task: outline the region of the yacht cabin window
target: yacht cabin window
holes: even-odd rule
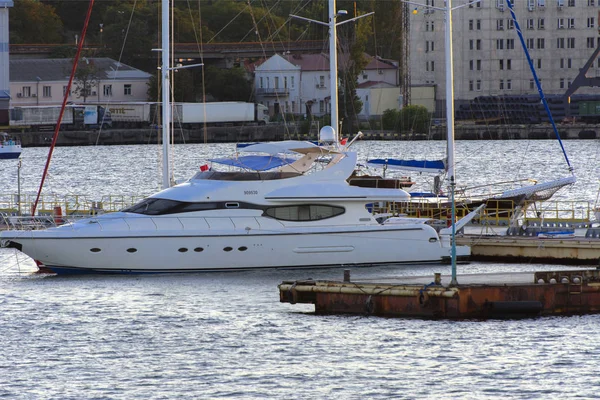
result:
[[[337,216],[342,214],[345,212],[344,208],[335,206],[323,205],[295,205],[291,206],[281,206],[268,208],[264,211],[264,215],[280,220],[291,221],[317,221]]]

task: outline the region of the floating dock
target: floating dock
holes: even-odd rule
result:
[[[278,286],[281,302],[294,304],[299,303],[314,304],[316,314],[357,314],[387,317],[400,317],[438,319],[470,319],[511,318],[600,313],[600,269],[585,269],[583,270],[465,275],[458,276],[459,285],[449,286],[450,278],[437,274],[433,277],[407,277],[370,282],[351,281],[349,270],[345,271],[343,282],[306,280],[284,281]]]

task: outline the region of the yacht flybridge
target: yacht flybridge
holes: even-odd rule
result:
[[[450,233],[447,228],[439,232],[424,219],[391,218],[381,222],[365,207],[370,203],[381,201],[401,201],[409,198],[408,193],[400,189],[381,189],[350,186],[346,180],[353,173],[356,163],[356,153],[335,151],[307,142],[277,142],[247,146],[244,151],[271,150],[272,154],[239,156],[212,162],[245,168],[241,170],[222,172],[211,169],[199,172],[188,181],[155,194],[135,205],[116,213],[106,214],[43,230],[2,232],[4,246],[16,248],[33,258],[40,267],[59,273],[92,272],[121,273],[244,270],[257,268],[306,267],[444,262],[450,258]],[[458,256],[468,256],[469,248],[458,247]],[[323,157],[328,157],[329,163],[317,170]],[[289,157],[296,152],[297,158]]]

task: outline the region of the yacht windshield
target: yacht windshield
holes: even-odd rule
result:
[[[122,212],[134,213],[148,215],[159,215],[188,212],[210,210],[219,208],[217,203],[194,203],[156,198],[148,198],[130,207],[123,209]]]

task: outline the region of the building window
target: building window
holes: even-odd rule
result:
[[[565,46],[565,42],[564,38],[557,38],[557,48],[564,48]]]
[[[528,19],[527,20],[527,29],[529,30],[533,30],[534,28],[534,19],[532,18]]]
[[[594,44],[595,42],[595,38],[593,37],[588,37],[587,40],[587,48],[595,48]]]
[[[537,48],[540,49],[544,49],[545,47],[545,39],[543,38],[538,38],[537,41]]]
[[[559,84],[559,88],[562,89],[566,88],[565,87],[565,82],[564,78],[560,78]]]
[[[565,66],[564,58],[561,58],[560,61],[560,68],[564,68]]]
[[[474,40],[472,39],[470,40],[469,41],[469,50],[474,50]]]
[[[543,18],[539,18],[538,21],[538,29],[541,30],[545,29],[545,19]]]
[[[567,48],[575,49],[575,38],[567,38]]]
[[[279,77],[274,77],[274,88],[277,89],[279,88]]]
[[[595,4],[595,0],[588,0],[588,6],[594,6]]]
[[[482,46],[481,47],[482,42],[481,39],[477,39],[476,44],[476,48],[477,50],[481,50]]]
[[[506,62],[506,64],[507,70],[511,70],[512,68],[512,64],[511,59],[507,59]]]
[[[431,71],[433,72],[435,70],[435,66],[434,61],[431,61]]]
[[[476,28],[477,30],[481,30],[481,20],[479,19],[477,20],[476,21]]]
[[[503,43],[504,43],[503,39],[496,39],[496,49],[498,50],[502,50],[503,48]]]
[[[530,79],[529,83],[529,87],[532,91],[534,88],[534,80],[532,79]]]
[[[325,87],[325,79],[324,75],[321,75],[319,78],[319,85],[321,88]]]
[[[594,28],[595,26],[595,19],[594,17],[591,17],[587,18],[587,27],[590,28]]]
[[[105,97],[111,97],[112,95],[112,85],[104,85],[103,88],[103,92]]]
[[[575,19],[573,18],[569,18],[568,21],[568,29],[574,29],[575,27]]]
[[[319,102],[319,111],[320,113],[324,113],[325,111],[324,106],[324,102],[325,101],[321,100]]]
[[[572,60],[573,59],[569,58],[567,60],[567,68],[571,69],[570,68],[572,67]]]
[[[540,69],[542,68],[542,59],[538,59],[537,62],[537,68]]]
[[[511,90],[512,88],[512,82],[509,78],[506,82],[506,90]]]
[[[63,86],[62,94],[63,96],[64,97],[67,91],[67,86]],[[71,94],[69,91],[69,96],[71,96]]]
[[[564,29],[564,18],[558,18],[557,23],[557,28],[560,29]]]
[[[508,19],[507,22],[507,29],[509,30],[513,30],[514,28],[514,21],[512,19]]]
[[[499,82],[499,90],[504,90],[504,81],[502,78]]]
[[[504,61],[505,60],[501,59],[499,61],[499,68],[500,70],[504,70]]]
[[[575,7],[575,0],[568,0],[568,7]]]
[[[469,66],[471,71],[475,70],[474,69],[474,60],[469,60]]]
[[[529,38],[528,40],[527,38],[527,44],[526,42],[527,49],[534,49],[534,40],[533,38]]]
[[[477,80],[476,83],[476,89],[477,91],[481,91],[481,80]]]
[[[515,43],[514,39],[507,39],[506,42],[506,48],[509,49],[514,49],[514,43]]]
[[[288,78],[286,77],[284,77],[284,88],[286,88],[287,90],[288,86]]]
[[[295,101],[292,101],[291,104],[291,112],[293,113],[297,112],[296,111]]]
[[[259,86],[260,88],[264,88],[263,81],[263,77],[260,77]]]
[[[124,95],[132,95],[132,85],[130,84],[125,84],[124,87]]]
[[[46,97],[52,97],[51,90],[51,86],[43,86],[43,96]]]
[[[497,30],[504,30],[504,20],[502,19],[498,19],[497,22]]]
[[[293,76],[289,78],[291,79],[291,81],[290,83],[291,85],[292,90],[295,86],[295,80]]]
[[[473,20],[469,20],[469,30],[473,30],[474,28],[474,22]]]
[[[473,80],[470,80],[469,83],[469,91],[473,91],[474,89],[474,84]]]
[[[22,89],[22,96],[25,97],[31,97],[31,87],[29,86],[24,86]]]

